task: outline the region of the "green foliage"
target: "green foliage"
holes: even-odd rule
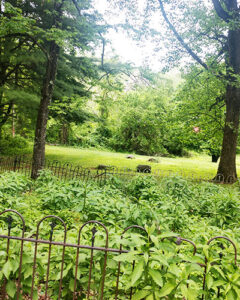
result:
[[[157,117],[155,113],[145,112],[136,109],[132,109],[123,117],[122,121],[116,141],[116,148],[126,151],[135,152],[139,154],[150,155],[165,152],[163,146],[159,142],[161,139],[161,132],[159,124]]]
[[[224,105],[224,84],[217,78],[207,72],[202,71],[199,75],[199,68],[192,68],[191,72],[185,76],[185,82],[179,90],[172,104],[175,108],[172,111],[169,121],[171,125],[170,144],[175,142],[190,149],[199,150],[197,151],[206,150],[211,155],[220,155],[223,134],[225,106]],[[193,130],[197,128],[197,132]]]
[[[20,155],[30,153],[31,151],[28,141],[24,138],[18,135],[14,136],[16,137],[12,137],[9,135],[5,136],[0,140],[0,154],[5,155],[10,155],[8,156],[15,155]]]
[[[147,176],[147,177],[143,175],[139,175],[131,180],[127,187],[128,191],[129,194],[137,199],[144,195],[144,200],[145,198],[147,193],[150,194],[151,188],[153,188],[155,187],[157,183],[155,178],[151,176]]]
[[[224,235],[236,240],[240,237],[235,229],[240,220],[239,188],[238,184],[230,188],[209,183],[192,183],[180,177],[170,177],[158,182],[151,176],[138,176],[128,182],[127,186],[119,179],[112,176],[102,188],[93,182],[70,181],[65,183],[57,179],[48,171],[43,171],[34,183],[17,173],[5,173],[0,176],[0,211],[10,207],[22,213],[27,222],[27,233],[30,237],[36,230],[36,221],[49,214],[56,214],[66,222],[68,227],[68,242],[76,244],[78,231],[83,222],[94,219],[101,221],[107,226],[111,237],[109,247],[118,248],[122,242],[124,249],[129,249],[130,253],[117,255],[109,253],[105,284],[104,298],[111,299],[115,292],[115,278],[119,262],[121,262],[121,273],[119,285],[119,299],[125,299],[131,288],[134,292],[133,299],[160,299],[166,296],[170,299],[183,298],[196,300],[201,298],[203,270],[197,263],[204,263],[204,254],[207,258],[206,299],[238,299],[239,279],[239,270],[233,264],[232,246],[223,241],[211,247],[206,246],[207,239],[215,235]],[[11,250],[9,259],[6,263],[6,249],[3,242],[0,246],[2,268],[0,274],[0,279],[8,278],[7,291],[12,300],[16,292],[16,280],[18,276],[18,255],[21,244],[17,241],[11,241]],[[75,270],[74,266],[76,250],[66,247],[65,254],[62,299],[69,299],[72,295]],[[49,295],[53,299],[57,299],[61,267],[61,251],[56,247],[52,247],[49,288]],[[22,288],[25,295],[30,293],[33,255],[33,249],[30,245],[24,249],[22,276]],[[79,250],[79,269],[77,285],[82,287],[84,300],[87,290],[89,261],[91,253],[87,250]],[[37,263],[38,276],[35,284],[44,292],[43,282],[45,277],[48,245],[39,245]],[[90,288],[94,295],[98,295],[98,288],[101,282],[101,271],[104,254],[99,252],[94,255],[93,281]],[[194,257],[192,246],[184,243],[177,245],[175,242],[178,235],[192,240],[197,244],[198,252]],[[146,227],[146,234],[133,230],[120,239],[123,228],[135,224]],[[98,227],[95,244],[104,247],[105,233]],[[59,241],[63,240],[63,229],[58,223],[54,230],[54,240]],[[91,232],[85,229],[80,242],[86,245],[91,243]],[[41,227],[41,239],[49,238],[49,222]],[[19,235],[21,228],[14,226],[11,233]],[[2,219],[0,233],[6,232],[6,228]],[[217,298],[217,289],[220,285],[222,294]],[[135,269],[131,267],[135,260]]]
[[[7,172],[0,175],[0,187],[1,195],[11,196],[18,195],[20,194],[28,191],[31,185],[31,183],[29,179],[28,179],[24,176],[15,172]]]
[[[164,142],[167,135],[167,126],[166,122],[167,116],[167,109],[166,100],[172,92],[172,88],[171,83],[166,80],[156,78],[157,82],[156,84],[157,88],[148,87],[138,88],[134,91],[129,92],[124,94],[119,97],[119,102],[116,106],[117,112],[116,118],[119,120],[118,127],[113,129],[114,135],[112,142],[114,149],[121,150],[147,155],[160,154],[168,153],[164,147]]]
[[[56,86],[53,96],[54,103],[51,112],[57,123],[54,134],[60,128],[63,134],[58,137],[61,143],[67,143],[71,124],[75,122],[80,124],[90,117],[79,104],[87,97],[91,96],[89,87],[99,78],[100,67],[97,59],[89,56],[89,52],[94,51],[100,36],[107,28],[101,25],[101,18],[97,11],[92,9],[92,1],[81,1],[77,3],[70,1],[65,1],[57,9],[53,2],[49,1],[42,2],[34,1],[31,7],[21,2],[4,3],[4,12],[1,10],[0,53],[0,75],[1,79],[0,90],[0,131],[3,126],[9,126],[13,116],[16,133],[32,138],[35,127],[37,111],[41,94],[44,89],[42,82],[46,75],[46,62],[52,54],[50,45],[54,43],[60,47],[58,70],[55,84],[54,80],[48,84]],[[56,134],[54,142],[58,142]]]

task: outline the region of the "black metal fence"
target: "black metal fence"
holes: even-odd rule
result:
[[[126,234],[133,230],[137,230],[141,235],[146,236],[145,228],[138,226],[130,226],[123,231],[119,240],[121,245],[117,248],[110,248],[110,235],[108,229],[101,223],[97,221],[88,221],[82,225],[76,235],[77,243],[68,243],[67,238],[67,226],[61,218],[52,215],[42,218],[37,224],[35,233],[30,236],[23,216],[17,211],[8,209],[0,213],[0,261],[1,273],[0,282],[0,299],[74,299],[133,299],[138,287],[137,285],[126,290],[121,281],[122,276],[128,277],[126,263],[132,271],[136,268],[135,261],[130,262],[122,260],[112,267],[112,256],[130,252],[124,245],[124,241]],[[202,269],[200,281],[201,292],[198,299],[207,299],[205,291],[210,287],[206,284],[208,269],[208,259],[206,254],[204,263],[196,262],[202,249],[198,249],[193,241],[179,237],[174,237],[174,245],[179,248],[182,243],[190,246],[192,257],[196,257],[195,261]],[[230,261],[233,265],[237,265],[237,249],[235,243],[227,237],[221,236],[212,237],[207,243],[208,246],[216,245],[215,241],[220,241],[221,252],[219,253],[220,261],[213,262],[220,270],[224,251],[223,242],[229,243],[232,250],[228,255],[232,257]],[[221,284],[212,290],[218,300],[221,294]],[[96,245],[96,238],[98,230],[102,231],[101,241],[102,245]],[[56,231],[62,233],[60,242],[55,240],[54,235]],[[158,251],[150,250],[149,256],[160,255]],[[45,265],[40,265],[40,256]],[[132,243],[134,249],[139,246]],[[192,276],[197,276],[195,269]],[[73,231],[69,233],[73,238]],[[189,264],[186,260],[182,264]],[[175,255],[180,255],[178,250]],[[158,268],[164,268],[164,264]],[[162,255],[166,254],[164,249]],[[87,250],[88,254],[82,252]],[[97,266],[96,260],[100,263]]]
[[[81,166],[76,166],[69,163],[64,163],[55,160],[51,161],[46,161],[45,165],[45,169],[51,170],[54,175],[63,180],[75,179],[79,179],[84,181],[93,180],[100,182],[100,183],[105,182],[106,179],[112,176],[119,177],[123,179],[128,179],[133,177],[139,174],[146,176],[152,175],[159,179],[166,177],[173,176],[180,176],[195,181],[206,181],[218,183],[233,183],[237,180],[232,176],[228,176],[228,178],[224,178],[223,174],[218,174],[214,177],[209,175],[204,176],[200,176],[196,173],[197,174],[191,174],[184,172],[179,172],[177,173],[170,170],[153,170],[152,169],[150,173],[148,168],[141,170],[140,174],[137,170],[136,170],[125,167],[119,168],[112,166],[101,166],[105,168],[85,168]],[[17,171],[29,176],[31,175],[32,161],[30,158],[22,157],[0,157],[0,172],[9,171]]]

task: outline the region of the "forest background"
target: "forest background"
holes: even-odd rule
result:
[[[101,15],[93,1],[16,1],[1,1],[0,36],[0,154],[21,154],[29,152],[29,142],[34,142],[34,155],[35,169],[32,176],[43,166],[45,158],[45,143],[109,149],[147,155],[168,156],[180,156],[189,155],[189,150],[206,151],[216,161],[221,153],[222,141],[227,129],[238,135],[238,125],[231,121],[226,122],[227,106],[226,91],[234,87],[238,92],[239,79],[238,75],[229,62],[229,33],[237,31],[234,12],[238,13],[230,3],[238,5],[237,1],[198,1],[198,3],[183,1],[145,1],[144,5],[137,1],[131,1],[131,8],[128,1],[110,1],[106,11]],[[162,64],[159,72],[153,71],[152,60],[148,65],[137,67],[130,63],[122,62],[120,58],[106,53],[110,46],[109,32],[126,32],[139,44],[155,45],[154,50]],[[219,8],[228,15],[224,21],[219,12]],[[108,17],[114,13],[119,16],[126,11],[123,18]],[[230,168],[226,175],[235,175],[235,168]],[[153,24],[148,20],[158,20],[159,24]],[[236,153],[236,148],[232,147],[233,157]],[[168,15],[172,18],[173,23],[169,22]],[[167,51],[160,51],[164,46]],[[228,131],[228,138],[232,139]]]

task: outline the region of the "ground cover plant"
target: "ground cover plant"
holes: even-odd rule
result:
[[[11,208],[21,213],[26,221],[28,238],[36,234],[36,222],[46,215],[57,215],[66,222],[68,231],[68,242],[76,243],[78,230],[83,223],[90,220],[97,220],[106,225],[109,231],[109,247],[119,248],[121,242],[125,249],[132,250],[127,254],[109,254],[105,282],[104,299],[114,299],[118,263],[121,262],[121,273],[119,285],[118,299],[125,299],[133,290],[134,294],[133,299],[182,299],[183,295],[187,299],[202,299],[202,290],[203,268],[196,263],[204,263],[204,255],[208,257],[205,299],[240,299],[239,288],[240,272],[233,263],[233,249],[231,244],[222,242],[219,247],[209,247],[205,245],[212,236],[221,235],[229,237],[239,246],[239,232],[240,210],[239,196],[240,188],[238,184],[230,187],[208,183],[195,184],[180,177],[171,177],[163,179],[160,184],[151,176],[137,176],[127,183],[115,177],[109,179],[103,187],[96,183],[75,181],[63,182],[54,177],[50,172],[44,171],[36,181],[32,181],[17,173],[5,173],[0,176],[0,211]],[[7,277],[7,292],[12,300],[16,295],[16,280],[18,276],[18,257],[21,243],[12,240],[9,260],[6,263],[6,243],[0,243],[1,265],[0,277],[2,284]],[[62,299],[70,299],[73,293],[76,250],[66,248],[64,268]],[[53,246],[48,295],[51,299],[57,299],[61,265],[61,251]],[[80,250],[79,273],[76,284],[82,291],[78,299],[86,299],[90,251]],[[33,245],[25,243],[22,287],[24,295],[29,295],[32,279]],[[39,244],[37,262],[38,275],[35,283],[39,293],[44,295],[48,246]],[[98,299],[100,291],[103,254],[96,253],[91,290],[91,299]],[[184,244],[176,245],[174,236],[180,236],[192,240],[197,246],[197,253],[193,257],[193,247]],[[147,232],[132,231],[121,240],[120,236],[124,228],[133,225],[143,226]],[[96,236],[96,245],[104,247],[105,239],[104,233],[99,227]],[[63,241],[63,228],[58,224],[54,231],[54,241]],[[41,238],[48,239],[50,227],[48,223],[40,228]],[[86,244],[91,243],[91,232],[85,230],[81,243]],[[1,225],[0,234],[6,233],[5,218],[0,218]],[[21,228],[15,224],[12,234],[19,235]],[[135,260],[135,270],[130,264]],[[218,296],[218,287],[222,288]],[[38,297],[35,290],[34,299]]]

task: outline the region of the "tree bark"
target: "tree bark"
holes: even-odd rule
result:
[[[41,96],[40,106],[38,112],[35,134],[34,148],[33,153],[33,160],[31,177],[35,180],[38,176],[40,170],[44,167],[45,161],[45,147],[46,131],[48,116],[49,109],[48,108],[51,101],[53,92],[55,79],[57,71],[57,65],[59,52],[60,48],[55,41],[51,41],[50,44],[49,58],[47,62],[46,71],[43,83],[43,86]]]
[[[226,61],[227,70],[228,76],[228,84],[226,90],[226,115],[224,131],[222,147],[221,155],[218,170],[218,174],[222,174],[225,183],[237,181],[236,161],[236,153],[238,136],[239,128],[240,104],[240,83],[238,78],[236,77],[240,75],[240,29],[231,30],[230,28],[228,35],[228,55]]]
[[[226,103],[226,115],[224,131],[220,160],[217,173],[222,175],[224,182],[228,183],[236,181],[237,177],[236,164],[236,152],[238,136],[239,126],[240,102],[240,89],[232,86],[227,86]]]
[[[61,126],[61,129],[59,133],[60,143],[64,145],[68,144],[69,136],[69,124],[64,122],[63,122]]]

